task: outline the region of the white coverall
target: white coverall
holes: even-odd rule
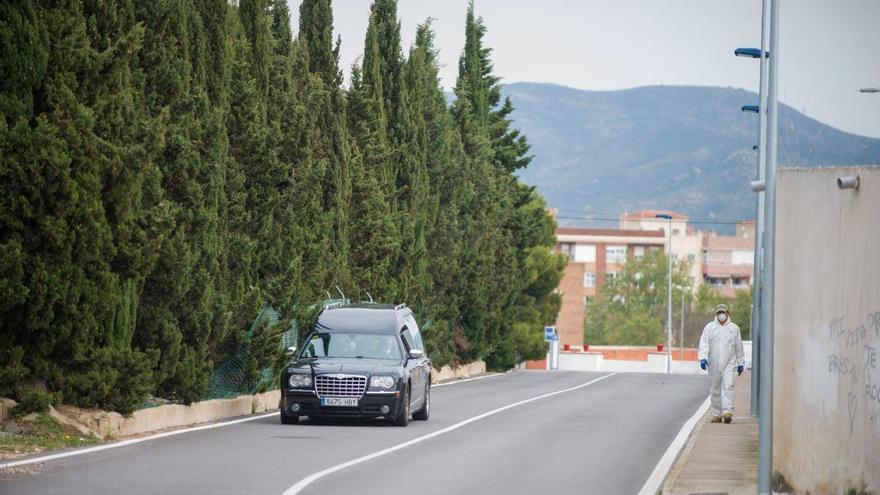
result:
[[[710,412],[714,416],[720,416],[725,412],[734,413],[734,381],[737,366],[745,366],[745,358],[740,329],[737,325],[730,321],[728,316],[727,324],[722,325],[716,318],[705,326],[701,336],[699,348],[699,360],[706,359],[708,363],[709,389],[711,400]]]

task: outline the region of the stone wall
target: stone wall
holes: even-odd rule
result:
[[[799,493],[839,493],[865,484],[869,492],[880,493],[880,167],[783,169],[778,176],[775,284],[774,387],[774,466]],[[836,183],[839,176],[859,174],[861,183],[858,189],[839,190]]]

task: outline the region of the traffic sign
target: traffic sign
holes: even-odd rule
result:
[[[556,333],[556,328],[552,326],[548,326],[544,328],[544,338],[545,342],[550,342],[558,340],[558,336]]]

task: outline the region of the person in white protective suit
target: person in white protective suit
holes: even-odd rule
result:
[[[745,359],[740,329],[737,325],[730,321],[727,305],[719,304],[715,309],[715,318],[704,327],[700,340],[699,349],[699,357],[702,370],[708,370],[711,401],[710,409],[713,423],[730,423],[733,417],[734,405],[734,374],[741,375],[744,369]]]

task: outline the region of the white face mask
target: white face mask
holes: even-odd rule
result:
[[[722,323],[724,323],[727,319],[727,315],[724,313],[719,313],[717,316],[718,321]]]

